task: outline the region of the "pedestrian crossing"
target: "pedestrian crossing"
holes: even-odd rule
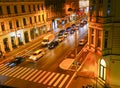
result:
[[[66,82],[70,82],[69,81],[71,77],[70,75],[66,74],[59,73],[47,71],[41,70],[30,68],[17,66],[12,68],[9,68],[2,64],[0,66],[0,75],[11,77],[12,77],[28,81],[37,83],[45,85],[59,88],[64,88],[62,87],[66,85]]]

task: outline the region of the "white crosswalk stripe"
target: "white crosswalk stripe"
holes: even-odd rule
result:
[[[50,87],[50,86],[53,87],[62,88],[65,84],[67,81],[68,80],[70,79],[70,75],[59,73],[46,71],[30,68],[17,66],[12,68],[9,68],[3,65],[0,65],[0,75],[8,76],[18,78],[23,80],[35,82],[37,83],[46,85]]]

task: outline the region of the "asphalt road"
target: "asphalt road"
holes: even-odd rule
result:
[[[59,43],[59,45],[53,49],[49,50],[46,46],[46,54],[35,63],[33,62],[25,61],[19,65],[11,69],[9,68],[7,68],[3,65],[0,66],[2,69],[0,71],[0,83],[2,84],[11,86],[21,88],[48,88],[52,86],[57,87],[55,88],[61,87],[63,88],[67,83],[71,77],[73,73],[74,72],[69,71],[65,71],[61,69],[58,67],[61,62],[62,61],[66,58],[64,57],[71,57],[71,54],[75,54],[74,47],[76,46],[75,41],[75,36],[78,40],[82,38],[83,38],[87,31],[87,26],[86,26],[82,28],[81,27],[78,31],[77,29],[77,37],[74,35],[76,34],[69,34],[69,35],[63,42]],[[36,43],[31,46],[30,47],[30,48],[23,50],[22,51],[20,54],[25,55],[27,56],[26,59],[30,58],[28,56],[32,54],[31,53],[37,49],[42,48],[40,44],[41,41],[37,41]],[[79,52],[82,47],[80,46],[79,45],[77,52]]]

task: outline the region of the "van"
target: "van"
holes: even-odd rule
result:
[[[42,46],[47,46],[49,42],[53,41],[55,37],[54,34],[50,34],[46,36],[45,36],[42,41]]]

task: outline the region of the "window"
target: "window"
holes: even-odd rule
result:
[[[5,27],[4,22],[1,22],[1,27],[2,31],[5,31]]]
[[[16,4],[14,7],[14,11],[16,15],[18,13]]]
[[[42,21],[44,21],[44,15],[42,15]]]
[[[92,36],[91,39],[91,44],[94,44],[94,36]]]
[[[94,29],[92,27],[91,32],[91,34],[94,34]]]
[[[23,18],[23,24],[26,25],[26,20],[27,19]]]
[[[16,26],[19,27],[19,22],[20,21],[16,20]]]
[[[40,5],[39,4],[37,5],[38,11],[40,11]]]
[[[30,16],[30,24],[32,24],[32,18]]]
[[[0,5],[0,15],[3,15],[2,7]]]
[[[105,37],[108,37],[108,31],[105,31]]]
[[[99,0],[99,3],[102,4],[103,4],[103,0]]]
[[[43,5],[42,3],[41,8],[43,10],[44,10]]]
[[[28,7],[29,12],[31,12],[31,6],[29,4]]]
[[[108,46],[108,39],[106,38],[105,37],[104,48],[107,48]]]
[[[98,40],[97,47],[101,47],[101,38],[98,38]]]
[[[107,79],[106,78],[106,63],[103,58],[102,60],[101,58],[100,62],[99,71],[99,77],[103,80]]]
[[[39,14],[38,17],[39,23],[41,21],[40,16]]]
[[[11,30],[12,28],[12,23],[13,22],[9,21],[9,26]]]
[[[36,16],[34,16],[34,20],[35,24],[37,21],[36,20]]]
[[[34,4],[33,7],[33,11],[36,11],[35,6]]]
[[[22,12],[24,13],[25,12],[25,8],[24,5],[21,5]]]
[[[5,7],[7,8],[7,13],[10,14],[11,14],[10,10],[10,6]]]
[[[108,4],[107,9],[107,16],[110,16],[110,11],[111,13],[110,8],[110,4]]]

